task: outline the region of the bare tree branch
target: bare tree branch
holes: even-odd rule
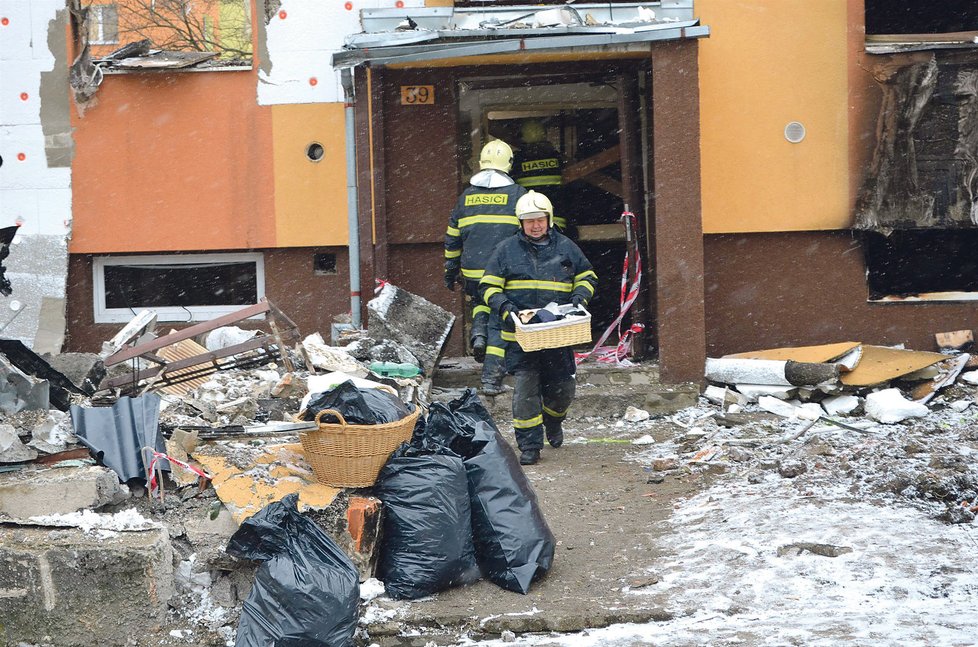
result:
[[[166,50],[187,51],[217,51],[222,58],[248,58],[252,56],[251,43],[251,25],[245,0],[118,0],[119,37],[121,43],[144,39],[149,39],[155,47]]]

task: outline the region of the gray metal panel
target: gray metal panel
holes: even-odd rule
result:
[[[142,447],[152,447],[160,452],[166,451],[159,429],[160,397],[154,394],[148,394],[136,398],[122,397],[111,407],[89,408],[72,405],[70,410],[74,432],[80,442],[101,457],[103,463],[118,474],[122,482],[134,478],[145,478],[146,470],[140,451]],[[169,469],[168,464],[164,462],[164,468]]]
[[[412,46],[392,47],[376,47],[365,50],[353,49],[333,54],[332,65],[339,68],[350,67],[368,62],[382,64],[412,62],[524,51],[565,50],[577,48],[589,48],[624,47],[636,43],[704,37],[709,35],[708,27],[690,26],[629,33],[571,34],[531,38],[510,38],[491,40],[459,41]]]

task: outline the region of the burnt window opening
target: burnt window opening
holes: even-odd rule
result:
[[[893,297],[912,297],[935,293],[978,293],[978,255],[974,254],[978,240],[978,230],[900,230],[887,236],[874,232],[863,233],[863,241],[867,270],[867,279],[870,300],[882,300]],[[953,295],[943,295],[945,299],[953,300]]]
[[[865,26],[867,35],[886,34],[935,34],[978,30],[978,4],[973,0],[943,0],[939,2],[932,0],[865,0]]]
[[[316,253],[313,258],[313,264],[314,274],[319,275],[333,275],[337,274],[336,261],[336,255],[329,253]]]
[[[155,310],[159,321],[202,321],[233,312],[245,306],[254,304],[264,297],[264,273],[262,255],[258,253],[216,254],[97,257],[93,259],[95,320],[99,323],[129,321],[135,313],[143,309]]]

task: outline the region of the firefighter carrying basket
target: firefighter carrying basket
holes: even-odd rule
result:
[[[373,425],[349,424],[337,410],[325,409],[316,414],[317,430],[299,434],[304,454],[318,481],[328,486],[357,488],[373,486],[379,473],[391,454],[403,443],[411,439],[421,409],[415,405],[414,411],[402,419],[393,422]],[[322,423],[321,418],[328,413],[335,416],[340,423]],[[303,422],[304,411],[294,417],[295,422]]]
[[[564,347],[591,342],[591,315],[582,307],[578,307],[568,304],[559,307],[562,312],[568,312],[577,309],[585,311],[585,316],[567,317],[557,321],[528,324],[523,324],[518,317],[514,317],[514,333],[516,341],[524,351],[529,352],[546,349]]]

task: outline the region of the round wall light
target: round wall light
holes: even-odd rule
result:
[[[784,129],[784,137],[788,142],[797,144],[804,140],[806,134],[806,130],[803,124],[797,121],[792,121],[787,124]]]

